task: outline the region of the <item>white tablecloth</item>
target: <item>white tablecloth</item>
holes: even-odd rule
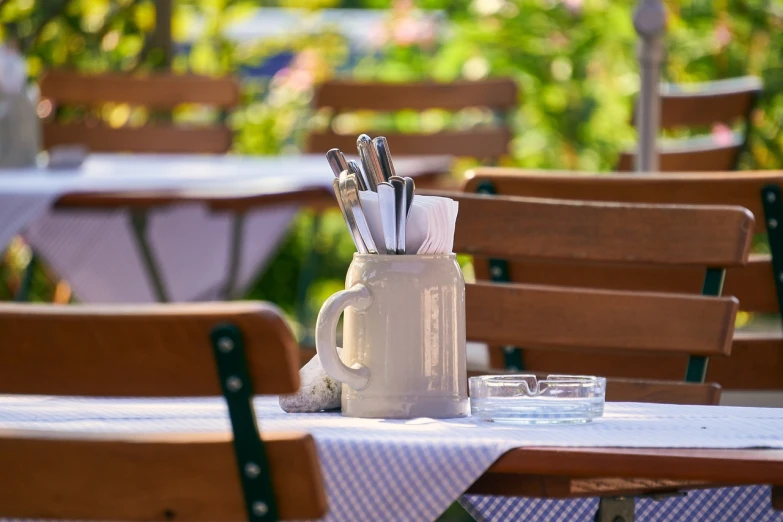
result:
[[[35,249],[58,274],[69,282],[80,300],[87,302],[150,302],[156,299],[133,236],[129,216],[122,210],[96,211],[52,210],[52,205],[63,193],[133,191],[168,191],[179,194],[207,192],[217,194],[269,194],[315,188],[331,189],[332,174],[324,157],[320,155],[264,157],[172,155],[131,155],[105,154],[90,156],[79,169],[60,171],[30,168],[0,170],[0,246],[5,246],[15,234],[22,232]],[[228,276],[229,246],[232,217],[229,213],[213,213],[198,205],[177,205],[151,211],[149,219],[148,236],[170,300],[175,301],[208,300],[218,298]],[[244,232],[237,284],[240,289],[247,286],[276,248],[297,210],[296,205],[258,209],[248,214]],[[398,158],[395,163],[399,175],[415,176],[422,173],[445,172],[450,167],[447,157]]]
[[[618,403],[608,403],[604,417],[586,425],[541,426],[515,426],[485,423],[472,418],[446,420],[416,419],[407,421],[352,419],[335,414],[286,414],[281,411],[275,398],[257,399],[256,408],[262,431],[305,431],[315,437],[326,482],[330,512],[328,520],[366,521],[373,520],[416,521],[433,520],[467,489],[499,456],[510,449],[529,446],[683,448],[783,448],[783,410],[773,409]],[[120,436],[143,432],[210,432],[230,429],[223,399],[162,400],[156,399],[100,400],[39,397],[0,397],[0,429],[55,430],[61,432],[109,432]],[[525,511],[525,506],[503,512],[494,500],[469,497],[465,504],[488,513],[487,520],[514,520],[519,518],[491,514]],[[593,509],[587,517],[550,518],[547,511],[520,520],[591,520]],[[722,520],[714,518],[687,517],[680,520]]]

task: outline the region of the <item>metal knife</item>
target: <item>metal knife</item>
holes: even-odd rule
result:
[[[357,148],[368,183],[370,189],[376,192],[378,184],[385,181],[381,164],[372,141],[368,135],[362,133],[357,140]]]
[[[384,239],[384,244],[387,256],[388,255],[397,253],[397,230],[396,207],[396,198],[395,189],[390,182],[382,182],[378,184],[378,193],[379,211]]]
[[[387,141],[385,137],[380,136],[373,139],[373,143],[383,171],[385,181],[389,181],[391,177],[397,176],[396,175],[394,167]]]

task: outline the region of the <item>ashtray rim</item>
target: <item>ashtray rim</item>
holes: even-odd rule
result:
[[[606,378],[595,376],[552,374],[540,379],[534,374],[489,374],[469,378],[469,387],[471,414],[483,420],[493,422],[512,422],[526,424],[558,424],[585,423],[602,416],[605,402],[606,386]]]
[[[535,374],[487,374],[469,378],[469,387],[472,393],[474,387],[484,389],[489,387],[502,388],[518,388],[526,391],[527,396],[534,397],[543,393],[542,384],[546,385],[547,389],[557,389],[598,386],[603,395],[605,395],[606,385],[606,377],[579,375],[550,374],[540,380]],[[482,398],[487,397],[483,394]]]

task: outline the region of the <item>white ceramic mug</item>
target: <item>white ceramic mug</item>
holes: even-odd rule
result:
[[[463,276],[454,254],[432,255],[385,255],[355,254],[346,278],[346,290],[334,294],[325,302],[318,316],[316,331],[316,344],[318,355],[327,374],[342,384],[342,412],[345,416],[383,418],[409,418],[420,417],[443,418],[466,416],[470,410],[466,387],[465,313],[465,290]],[[345,311],[342,360],[336,351],[336,328],[340,315]]]

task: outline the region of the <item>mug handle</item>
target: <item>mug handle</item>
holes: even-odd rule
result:
[[[325,371],[332,378],[351,387],[355,390],[360,390],[368,385],[370,377],[370,370],[365,366],[357,363],[353,367],[349,367],[342,362],[336,348],[336,328],[340,316],[349,305],[358,311],[364,311],[369,307],[372,301],[372,297],[368,288],[361,284],[356,284],[349,289],[338,292],[329,297],[323,305],[318,315],[316,326],[316,348],[318,356]]]

